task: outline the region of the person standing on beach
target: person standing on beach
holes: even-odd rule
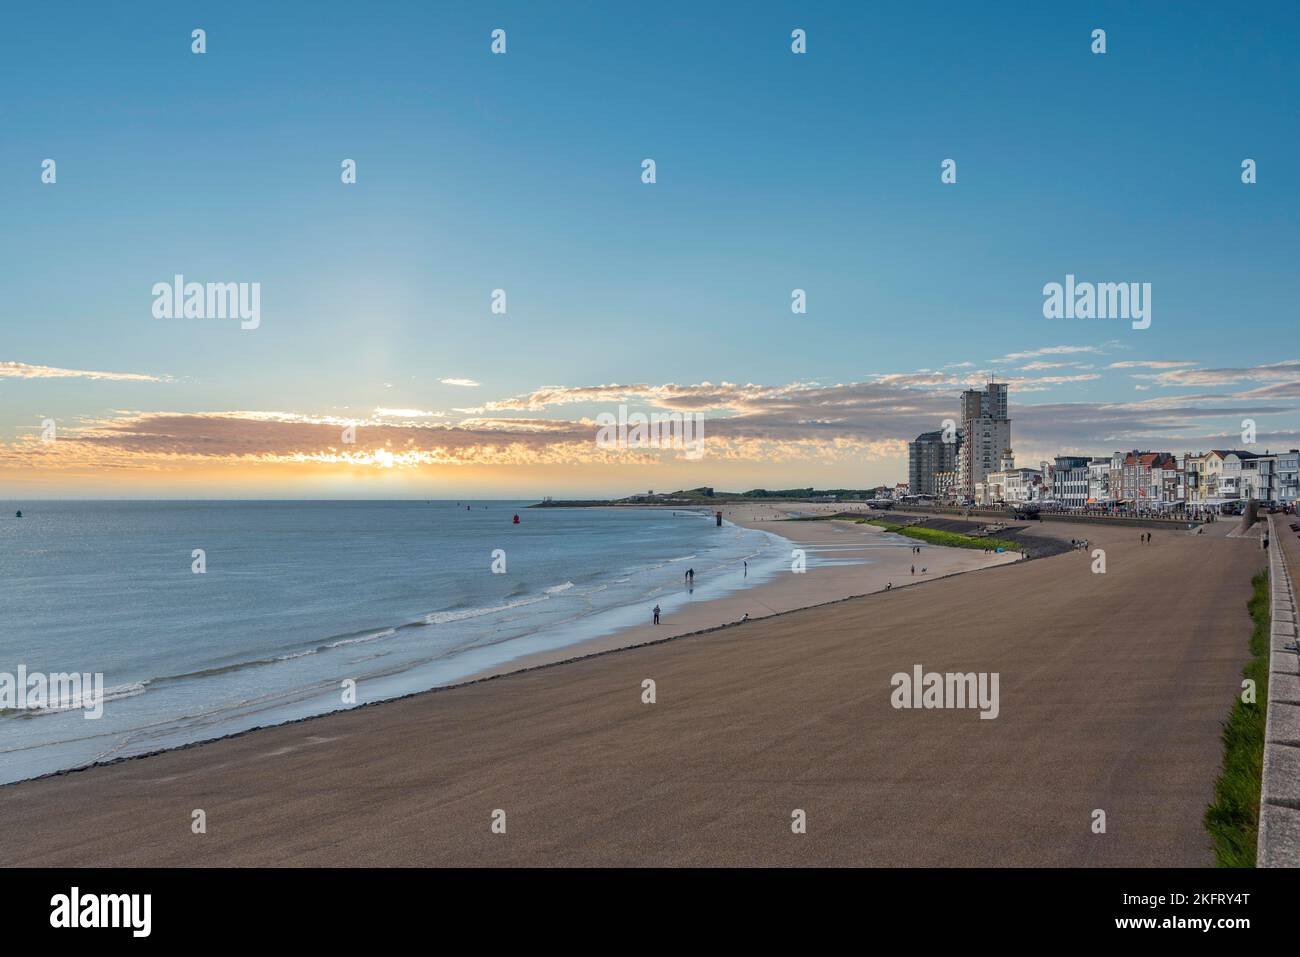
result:
[[[657,603],[653,610],[653,625],[660,625],[660,615],[661,611],[660,607]]]

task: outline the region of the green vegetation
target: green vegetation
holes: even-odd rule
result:
[[[1243,677],[1255,682],[1255,703],[1246,704],[1237,696],[1222,732],[1224,747],[1223,771],[1215,782],[1214,800],[1206,811],[1204,823],[1211,836],[1218,865],[1224,867],[1255,867],[1267,704],[1270,643],[1270,600],[1268,574],[1262,572],[1252,580],[1254,590],[1246,606],[1255,624],[1249,642],[1251,658],[1242,671]]]
[[[858,519],[858,523],[871,524],[890,532],[938,546],[985,549],[1002,547],[1008,551],[1020,551],[1022,547],[1018,542],[990,537],[977,537],[953,532],[934,529],[920,525],[906,526],[878,519]]]

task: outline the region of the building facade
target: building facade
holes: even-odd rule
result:
[[[996,471],[1005,452],[1011,448],[1011,424],[1008,411],[1008,388],[1006,384],[989,382],[984,390],[967,390],[962,393],[960,406],[961,424],[961,443],[957,455],[959,486],[962,495],[974,501],[976,484],[984,481],[990,472]]]
[[[920,435],[908,445],[909,455],[908,487],[912,495],[941,496],[939,476],[955,471],[959,442],[944,442],[942,431],[932,431]]]
[[[1141,452],[1136,450],[1126,454],[1121,469],[1120,501],[1139,508],[1158,507],[1185,501],[1184,470],[1175,456],[1167,452]]]
[[[1058,503],[1068,508],[1082,508],[1089,498],[1090,456],[1057,456],[1054,461],[1052,472],[1052,498]]]
[[[935,476],[936,499],[943,502],[950,502],[958,497],[959,489],[958,473],[955,468],[947,471],[937,472]]]
[[[1111,493],[1111,479],[1114,463],[1114,456],[1091,457],[1088,464],[1088,491],[1087,504],[1094,505],[1108,505],[1114,502],[1114,498]]]
[[[1294,504],[1300,497],[1300,450],[1293,449],[1287,452],[1281,452],[1276,454],[1275,501],[1281,504]]]
[[[1042,476],[1040,470],[1027,468],[1006,468],[988,474],[983,481],[976,484],[975,503],[982,506],[1016,505],[1039,501],[1043,493]]]

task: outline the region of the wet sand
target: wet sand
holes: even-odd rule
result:
[[[718,597],[705,598],[663,615],[659,626],[652,624],[653,600],[645,604],[646,623],[577,644],[516,658],[470,677],[481,678],[692,633],[740,622],[747,616],[752,620],[885,590],[887,586],[898,588],[950,575],[1020,561],[1018,554],[986,554],[980,550],[935,547],[919,543],[922,552],[913,556],[908,546],[886,545],[887,534],[877,526],[843,520],[790,521],[791,516],[838,513],[844,506],[816,504],[769,505],[745,504],[725,507],[724,519],[744,527],[765,530],[786,539],[806,552],[807,570],[799,574],[788,568],[776,578]],[[889,518],[885,513],[863,513],[866,518]],[[819,559],[847,564],[818,564]]]
[[[1136,529],[1088,527],[1085,535],[1107,552],[1107,574],[1092,574],[1092,556],[1075,552],[997,567],[317,718],[139,759],[0,788],[0,863],[36,865],[883,865],[1211,865],[1201,820],[1221,758],[1219,727],[1239,688],[1239,671],[1247,656],[1249,578],[1264,565],[1257,541],[1162,531],[1142,546]],[[1000,714],[981,721],[976,711],[894,709],[889,678],[917,664],[928,670],[1000,673]],[[192,834],[191,815],[199,807],[207,814],[207,834]],[[807,834],[790,830],[795,810],[807,812]],[[1106,833],[1092,833],[1095,810],[1106,811]],[[642,703],[645,680],[655,681],[656,703]],[[495,811],[506,814],[506,834],[492,832]],[[1070,538],[1071,525],[1049,530]]]

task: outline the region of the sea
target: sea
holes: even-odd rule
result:
[[[103,714],[94,720],[75,698],[0,710],[0,784],[187,744],[446,685],[539,651],[566,647],[650,620],[656,602],[664,612],[762,583],[790,566],[791,542],[766,531],[716,524],[711,510],[663,508],[528,508],[529,501],[111,502],[36,501],[0,503],[0,679],[19,672],[103,674]],[[693,591],[683,584],[688,567],[696,572]],[[355,683],[355,700],[344,700],[348,680]]]

